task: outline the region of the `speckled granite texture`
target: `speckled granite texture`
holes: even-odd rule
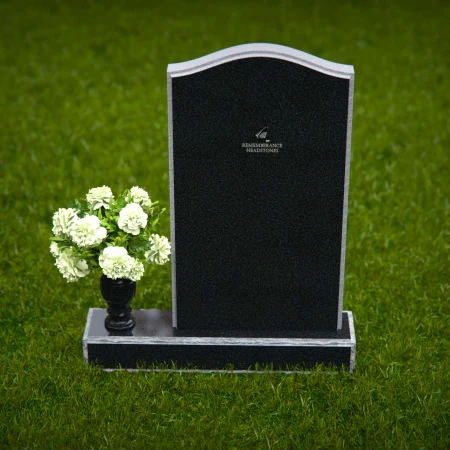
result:
[[[341,309],[345,223],[346,171],[349,153],[349,114],[353,75],[344,76],[329,73],[276,57],[244,57],[185,74],[169,68],[169,117],[172,121],[169,129],[171,150],[172,220],[175,325],[179,336],[212,336],[233,330],[237,333],[251,331],[266,337],[308,332],[337,332]],[[261,153],[246,151],[254,144],[273,144],[278,151]],[[255,135],[266,127],[267,134],[263,139]]]

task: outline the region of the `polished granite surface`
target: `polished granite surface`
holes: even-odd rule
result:
[[[176,337],[176,331],[172,327],[172,311],[168,310],[159,310],[155,309],[147,310],[135,310],[131,313],[135,316],[136,325],[133,330],[125,332],[110,332],[104,328],[104,321],[107,314],[105,309],[101,309],[93,308],[87,336],[92,337],[123,336],[146,337]],[[334,332],[300,332],[293,330],[286,330],[282,331],[278,330],[257,331],[249,330],[203,330],[203,337],[246,338],[291,338],[320,339],[328,339],[343,340],[350,339],[350,331],[348,314],[344,312],[342,321],[343,325],[342,330]],[[185,334],[184,337],[200,337],[193,334]]]
[[[166,337],[173,336],[172,321],[172,311],[167,311],[154,309],[148,310],[133,310],[132,314],[135,318],[136,324],[135,328],[128,333],[121,334],[120,332],[110,333],[104,326],[104,321],[107,315],[106,309],[100,309],[94,308],[92,314],[90,324],[87,335],[89,337],[126,336],[145,337],[157,336],[160,337]]]

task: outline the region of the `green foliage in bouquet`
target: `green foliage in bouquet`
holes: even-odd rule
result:
[[[91,269],[100,268],[107,277],[114,279],[125,278],[138,281],[144,273],[144,263],[155,264],[165,264],[169,259],[171,247],[167,238],[154,233],[160,216],[165,210],[158,207],[158,202],[152,202],[147,192],[136,186],[115,197],[108,186],[91,189],[85,199],[73,201],[69,208],[60,208],[53,216],[53,235],[50,250],[56,260],[55,264],[67,282],[76,281],[90,273]]]

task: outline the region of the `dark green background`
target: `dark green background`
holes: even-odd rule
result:
[[[216,5],[211,2],[56,2],[2,1],[0,5],[0,304],[0,448],[167,448],[182,447],[219,448],[450,448],[449,425],[449,203],[450,11],[448,2],[429,1],[379,2],[226,2]],[[290,46],[335,62],[353,64],[356,72],[344,308],[354,311],[357,336],[357,367],[354,374],[260,375],[152,373],[104,373],[84,365],[81,342],[88,307],[103,307],[96,275],[68,285],[59,274],[48,251],[52,213],[73,198],[83,197],[89,188],[107,184],[116,192],[137,184],[168,207],[166,64],[188,60],[220,49],[247,42],[270,42]],[[139,285],[134,308],[171,308],[170,266],[151,268]],[[160,223],[163,234],[169,233],[169,214]]]

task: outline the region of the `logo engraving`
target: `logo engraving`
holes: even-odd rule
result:
[[[242,148],[244,148],[246,153],[278,153],[283,147],[283,143],[270,143],[270,140],[266,139],[268,132],[268,127],[266,126],[254,135],[260,142],[242,143]]]
[[[268,131],[268,127],[266,126],[255,135],[257,138],[262,140],[266,139],[266,138]],[[266,142],[270,142],[270,140],[266,140]]]

